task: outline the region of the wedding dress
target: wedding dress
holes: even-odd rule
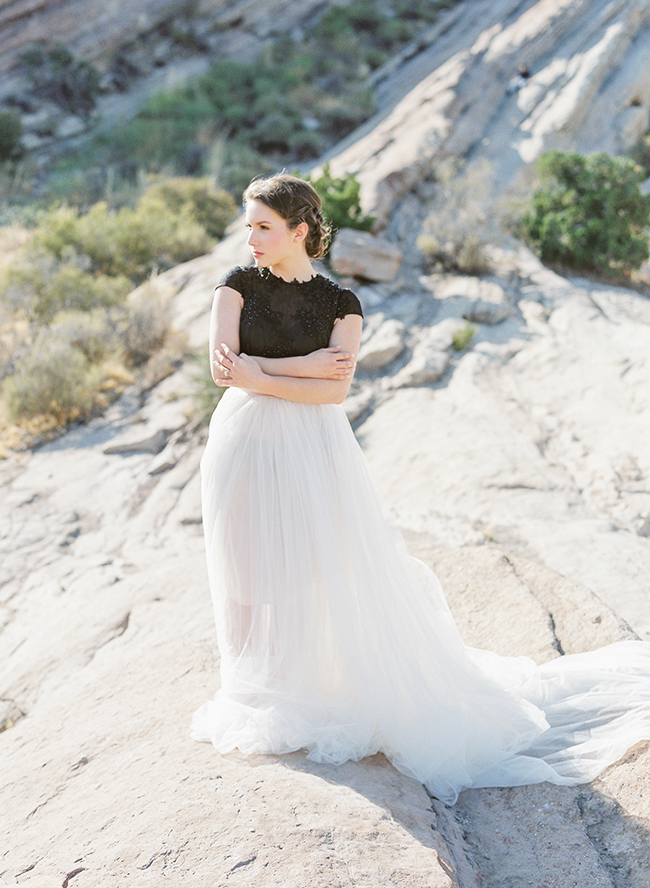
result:
[[[368,474],[365,461],[342,406],[302,404],[234,389],[226,390],[214,414],[201,467],[205,540],[221,663],[221,689],[194,714],[192,737],[211,742],[221,752],[282,753],[305,748],[311,760],[340,764],[382,751],[398,770],[424,783],[432,794],[450,805],[468,787],[521,785],[545,781],[560,784],[587,783],[641,739],[650,739],[650,644],[627,640],[590,653],[559,657],[539,667],[526,657],[512,658],[465,647],[434,572],[408,553],[400,535],[387,521]],[[362,312],[354,295],[321,276],[305,283],[281,281],[266,270],[237,268],[227,280],[243,295],[242,351],[271,357],[306,353],[327,343],[335,316]]]

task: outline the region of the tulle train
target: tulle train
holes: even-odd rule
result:
[[[339,763],[383,751],[400,771],[423,782],[434,795],[451,805],[465,787],[520,785],[545,781],[569,785],[589,781],[641,739],[650,739],[650,644],[624,641],[591,653],[560,657],[540,667],[527,658],[509,658],[465,647],[434,573],[407,552],[402,539],[386,520],[368,475],[366,463],[341,406],[299,404],[232,389],[226,392],[215,412],[201,466],[204,521],[209,576],[221,659],[221,690],[194,714],[192,737],[212,742],[220,752],[281,753],[304,748],[312,760]]]

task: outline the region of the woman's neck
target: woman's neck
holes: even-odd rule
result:
[[[295,262],[285,262],[270,266],[269,269],[275,276],[289,282],[296,281],[305,282],[311,279],[315,274],[314,270],[307,256]]]

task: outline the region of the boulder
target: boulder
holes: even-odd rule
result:
[[[394,319],[387,319],[379,327],[360,348],[357,364],[360,369],[366,371],[376,371],[381,370],[402,354],[405,347],[405,338],[406,330],[405,326],[401,321]]]
[[[448,318],[428,330],[424,336],[414,347],[411,359],[406,366],[399,371],[391,382],[390,388],[400,388],[404,387],[430,384],[435,382],[443,376],[447,369],[451,360],[451,352],[453,336],[460,329],[464,328],[465,324],[458,319]]]
[[[457,301],[462,317],[473,322],[492,325],[500,323],[514,313],[514,308],[511,300],[503,286],[498,282],[471,276],[447,276],[435,287],[435,294],[437,298]]]
[[[339,275],[347,275],[372,281],[393,281],[402,262],[402,253],[398,246],[384,238],[375,236],[370,233],[344,227],[337,233],[331,248],[331,265],[334,272]]]

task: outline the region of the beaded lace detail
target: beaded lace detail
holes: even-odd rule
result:
[[[273,358],[303,355],[328,346],[335,320],[350,314],[363,314],[358,298],[350,290],[319,274],[306,281],[286,281],[273,274],[269,269],[251,266],[234,268],[218,284],[230,287],[241,294],[244,302],[240,323],[240,350],[250,355]]]

